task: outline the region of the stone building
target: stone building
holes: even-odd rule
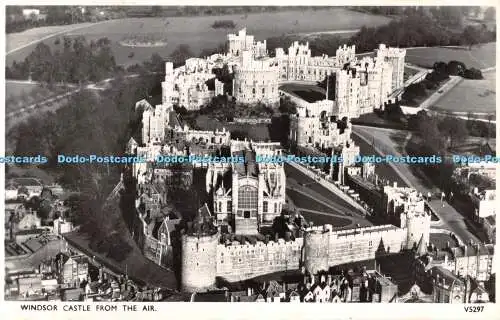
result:
[[[431,214],[425,209],[425,201],[422,195],[412,188],[398,187],[396,182],[393,186],[384,186],[384,212],[389,220],[391,220],[397,225],[407,227],[407,234],[406,249],[411,249],[417,246],[423,236],[423,246],[429,246],[429,234],[431,218]]]
[[[238,34],[230,34],[227,36],[227,40],[228,54],[235,56],[240,56],[245,51],[249,51],[255,57],[259,57],[267,55],[267,44],[265,39],[263,42],[255,41],[254,36],[246,34],[246,27],[238,32]]]
[[[278,68],[274,60],[266,57],[254,58],[251,51],[242,51],[239,65],[234,67],[233,95],[237,102],[245,104],[249,104],[262,103],[270,105],[275,105],[279,103],[278,80]]]
[[[261,225],[270,224],[274,218],[280,215],[285,199],[285,175],[282,163],[257,163],[257,158],[263,155],[273,156],[282,154],[279,143],[257,143],[250,141],[231,141],[231,156],[244,158],[246,163],[235,162],[229,163],[210,163],[206,177],[207,192],[213,196],[214,212],[217,218],[217,224],[231,224],[237,234],[253,234],[257,233]]]
[[[321,149],[333,148],[342,144],[349,140],[351,132],[351,124],[339,118],[339,114],[335,108],[335,102],[330,100],[322,100],[314,103],[304,104],[300,105],[297,109],[297,114],[290,116],[290,134],[289,139],[292,145],[306,147]]]
[[[406,50],[398,48],[387,47],[383,44],[380,44],[378,49],[376,51],[376,59],[380,61],[384,61],[390,63],[392,66],[392,83],[391,87],[392,91],[393,91],[404,86],[404,69]]]

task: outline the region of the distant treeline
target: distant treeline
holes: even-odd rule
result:
[[[233,20],[216,20],[212,25],[211,27],[214,29],[233,29],[237,26],[236,25]]]
[[[466,46],[471,47],[476,44],[496,41],[496,31],[489,31],[484,25],[476,26],[467,26],[459,28],[449,28],[442,24],[439,19],[420,10],[413,10],[407,9],[407,15],[400,19],[394,20],[385,25],[377,27],[362,27],[361,30],[350,38],[343,38],[336,35],[323,34],[315,38],[307,39],[297,35],[284,35],[267,39],[267,46],[270,52],[274,53],[274,48],[287,48],[295,41],[304,40],[308,40],[313,55],[326,54],[330,56],[335,56],[338,47],[345,44],[351,45],[355,45],[357,53],[370,52],[377,48],[380,43],[396,47],[437,46]]]
[[[124,11],[107,11],[102,14],[97,11],[95,7],[61,6],[31,6],[28,8],[39,9],[41,14],[28,17],[24,17],[22,11],[24,7],[16,6],[6,6],[6,34],[10,33],[21,32],[28,29],[45,26],[64,25],[86,22],[95,22],[100,20],[115,19],[125,17]]]
[[[166,17],[189,16],[203,16],[220,15],[243,14],[285,11],[290,11],[294,10],[298,11],[311,10],[324,10],[332,7],[324,6],[141,6],[139,7],[135,6],[127,9],[127,16],[132,17]]]

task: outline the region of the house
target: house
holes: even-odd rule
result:
[[[88,261],[86,257],[82,256],[70,256],[65,253],[60,253],[56,256],[56,260],[57,270],[59,275],[59,279],[60,283],[65,284],[72,285],[76,287],[83,281],[87,279],[88,275]]]
[[[481,283],[475,279],[471,278],[473,277],[468,276],[467,279],[467,291],[466,302],[471,303],[487,303],[490,301],[488,292],[487,291]]]
[[[465,303],[466,295],[466,287],[465,283],[462,279],[455,275],[450,271],[442,267],[438,266],[430,269],[429,272],[430,279],[432,279],[433,293],[433,303]]]
[[[215,290],[217,291],[198,292],[193,293],[191,297],[190,302],[228,302],[230,301],[229,294],[227,290]]]
[[[71,289],[65,289],[61,290],[61,300],[64,301],[83,301],[84,292],[83,289],[79,288],[73,288]]]
[[[496,243],[496,216],[491,215],[483,219],[483,229],[486,234],[487,235],[490,242],[494,244]]]
[[[33,276],[19,278],[17,279],[18,287],[18,291],[19,295],[29,296],[42,293],[43,286],[42,285],[42,280],[41,275],[31,275]]]
[[[325,281],[320,283],[315,285],[315,286],[312,290],[314,297],[315,302],[324,303],[325,303],[329,302],[330,298],[330,286],[327,285]]]
[[[289,302],[298,303],[302,302],[300,300],[300,295],[296,290],[292,290],[289,295]]]
[[[463,276],[469,275],[474,278],[480,281],[487,281],[491,277],[494,255],[494,245],[490,244],[474,244],[470,245],[464,245],[450,249],[452,253],[454,262],[453,271],[455,274]]]
[[[53,223],[53,233],[57,235],[61,235],[72,231],[74,227],[72,223],[61,217],[58,217],[60,218],[54,220]]]
[[[266,300],[266,302],[279,302],[284,301],[285,297],[285,292],[286,292],[283,287],[277,281],[273,280],[271,280],[265,290]]]

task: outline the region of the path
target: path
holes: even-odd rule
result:
[[[100,24],[106,23],[114,20],[104,20],[106,21],[102,21],[82,26],[80,25],[54,33],[48,35],[30,42],[26,44],[20,46],[16,48],[12,49],[6,53],[6,56],[30,46],[51,38],[54,37],[70,32],[87,28]]]
[[[444,208],[439,200],[429,202],[429,204],[436,214],[441,220],[444,225],[459,237],[462,241],[467,242],[471,239],[478,243],[477,237],[470,232],[465,222],[465,218],[446,202]],[[383,129],[353,125],[353,134],[359,137],[367,143],[375,142],[374,148],[376,152],[382,155],[389,154],[396,156],[403,156],[395,149],[395,144],[390,138],[387,133],[387,129]],[[434,194],[435,189],[433,185],[426,177],[420,178],[415,176],[409,164],[400,164],[388,163],[407,185],[412,187],[424,194],[430,192]],[[383,151],[381,150],[382,145]]]

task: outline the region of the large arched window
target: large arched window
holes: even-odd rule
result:
[[[240,187],[238,193],[238,207],[241,209],[251,209],[256,210],[258,206],[258,192],[257,188],[247,185]]]

